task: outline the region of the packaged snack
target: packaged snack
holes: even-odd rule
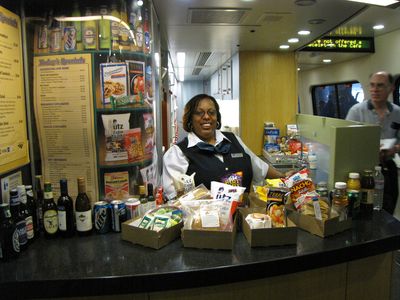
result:
[[[231,209],[231,202],[216,200],[212,200],[203,200],[187,201],[182,203],[182,207],[185,213],[185,228],[189,229],[200,230],[229,231],[233,231],[233,223],[229,213]]]
[[[233,173],[224,176],[221,178],[221,182],[232,186],[242,186],[242,184],[243,172],[241,171]]]
[[[291,188],[296,181],[299,181],[303,179],[307,179],[308,177],[309,171],[305,168],[304,168],[299,171],[293,174],[286,178],[284,178],[282,179],[286,186],[286,187]]]
[[[187,193],[195,188],[195,184],[194,177],[196,173],[191,174],[193,175],[179,174],[178,176],[174,176],[173,179],[175,189],[177,192],[177,197],[179,197]]]
[[[100,76],[101,84],[102,98],[103,104],[107,104],[111,103],[111,97],[117,98],[126,96],[128,95],[127,88],[127,68],[125,63],[100,63]]]
[[[266,228],[271,228],[272,224],[271,223],[271,219],[268,215],[259,213],[251,213],[253,214],[248,214],[245,219],[246,221],[249,225],[251,229]]]
[[[182,203],[186,201],[198,200],[205,199],[212,199],[212,196],[210,192],[204,185],[205,184],[202,184],[198,186],[189,191],[180,197],[179,200]]]
[[[296,203],[298,198],[303,195],[309,192],[315,191],[315,187],[311,179],[305,179],[297,181],[296,181],[290,189],[290,197],[293,203]]]
[[[238,206],[242,201],[242,196],[246,188],[238,186],[233,186],[226,184],[214,181],[212,181],[211,184],[211,194],[214,199],[219,200],[227,201],[232,203],[231,210],[230,215],[231,213],[231,217],[235,212]]]
[[[109,161],[128,160],[128,154],[125,148],[125,143],[124,139],[125,131],[129,129],[129,123],[130,113],[125,113],[123,114],[112,114],[108,115],[104,114],[102,116],[103,125],[105,130],[105,161]]]
[[[125,131],[124,140],[124,145],[127,152],[129,162],[132,162],[140,160],[143,158],[143,150],[141,138],[141,129],[139,128],[134,128]]]

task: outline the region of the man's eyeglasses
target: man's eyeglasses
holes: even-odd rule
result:
[[[383,83],[369,83],[369,88],[374,89],[383,89],[387,87],[387,85]]]
[[[198,117],[204,117],[206,113],[210,117],[215,117],[217,115],[217,111],[215,110],[208,110],[207,112],[205,111],[195,111],[193,114]]]

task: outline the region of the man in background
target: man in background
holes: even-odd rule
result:
[[[394,91],[394,81],[393,76],[389,73],[382,70],[371,75],[369,79],[369,85],[370,99],[357,104],[351,107],[345,119],[372,124],[376,124],[381,126],[381,139],[387,139],[396,138],[396,143],[392,148],[380,151],[380,163],[382,167],[382,172],[385,178],[385,183],[383,209],[393,214],[396,205],[398,194],[397,167],[393,159],[394,155],[400,151],[399,137],[400,121],[400,107],[388,101],[388,97]]]

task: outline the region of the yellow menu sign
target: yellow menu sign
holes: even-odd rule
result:
[[[19,17],[6,9],[0,6],[0,174],[4,173],[21,166],[29,163],[28,146],[26,126],[26,117],[23,78],[22,53],[21,42],[21,23]]]
[[[97,199],[97,188],[96,151],[94,139],[92,81],[92,66],[90,54],[68,54],[64,55],[54,55],[38,56],[34,58],[34,105],[42,162],[42,174],[45,178],[53,183],[55,194],[58,195],[59,183],[60,178],[67,178],[69,182],[69,192],[71,196],[77,195],[77,177],[82,176],[86,178],[87,192],[92,200]]]

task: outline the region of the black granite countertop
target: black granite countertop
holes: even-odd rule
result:
[[[262,248],[250,248],[243,234],[239,231],[233,250],[212,250],[184,248],[181,240],[177,240],[161,249],[155,250],[121,240],[120,234],[116,233],[49,240],[42,237],[37,240],[15,260],[0,263],[0,299],[15,297],[22,298],[88,296],[157,291],[211,285],[276,276],[340,263],[400,249],[400,222],[383,211],[374,213],[373,219],[369,221],[354,221],[352,229],[324,239],[299,230],[297,245]]]

